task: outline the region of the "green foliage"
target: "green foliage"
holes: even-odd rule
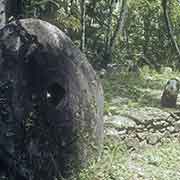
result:
[[[104,89],[105,95],[105,111],[108,115],[108,113],[116,114],[116,111],[120,111],[118,110],[113,110],[117,108],[115,108],[111,109],[111,100],[119,97],[127,98],[127,103],[126,109],[130,107],[142,107],[146,105],[153,107],[160,107],[160,100],[159,100],[165,84],[166,84],[167,80],[171,78],[177,78],[180,76],[179,72],[174,71],[170,72],[165,69],[170,69],[168,68],[163,69],[162,67],[161,73],[157,73],[155,70],[151,69],[147,66],[143,66],[145,67],[141,69],[141,72],[139,76],[138,76],[134,73],[117,72],[108,74],[103,80]]]
[[[109,114],[111,111],[110,105],[109,102],[105,100],[104,105],[104,112],[105,114]]]
[[[130,180],[134,179],[143,180],[151,179],[158,180],[177,180],[179,177],[179,170],[180,166],[179,162],[180,152],[180,147],[177,141],[166,144],[162,144],[161,146],[157,147],[149,147],[143,148],[138,152],[130,153],[124,144],[117,141],[112,142],[108,140],[104,147],[104,152],[100,161],[91,163],[88,169],[82,171],[78,180]]]
[[[25,9],[26,11],[25,12],[26,16],[32,16],[39,17],[48,16],[52,16],[53,13],[54,15],[54,11],[55,11],[60,7],[60,3],[59,5],[58,0],[34,0],[30,1],[26,0],[24,3]]]
[[[128,172],[125,172],[125,165],[126,167],[125,161],[128,155],[128,154],[124,153],[126,152],[126,148],[123,144],[113,143],[111,141],[107,140],[106,144],[104,146],[104,150],[103,155],[100,161],[91,163],[88,169],[82,171],[82,172],[80,175],[79,180],[99,180],[97,179],[105,180],[109,180],[113,179],[120,178],[123,180],[123,176],[125,178],[126,176],[129,177]]]
[[[161,145],[153,146],[143,146],[132,152],[128,148],[122,140],[118,139],[118,136],[113,137],[108,135],[105,139],[104,150],[101,159],[98,161],[90,163],[89,167],[83,170],[82,171],[78,180],[134,180],[132,179],[145,180],[149,179],[158,180],[175,180],[179,179],[179,170],[180,166],[179,162],[180,150],[179,141],[174,139],[166,139]],[[168,79],[178,77],[180,76],[180,73],[175,71],[171,71],[171,69],[167,67],[161,69],[160,73],[158,73],[154,70],[149,68],[148,66],[144,66],[141,70],[140,76],[136,76],[135,74],[126,72],[117,72],[106,74],[103,80],[104,89],[105,95],[105,113],[109,115],[122,114],[120,113],[128,112],[129,108],[138,108],[142,106],[146,106],[159,107],[160,105],[159,99],[164,86]],[[117,101],[112,103],[113,98],[116,100],[121,97],[127,98],[127,102],[120,101],[121,104],[115,104],[119,102]]]
[[[161,0],[128,0],[128,16],[125,22],[124,33],[118,33],[112,53],[113,62],[124,64],[129,60],[130,60],[136,63],[140,66],[146,64],[154,68],[162,64],[175,67],[179,61],[173,46],[169,37],[167,34],[167,29],[164,21],[164,17],[161,5]],[[122,0],[114,1],[111,5],[111,1],[97,0],[99,1],[92,1],[86,0],[86,53],[91,63],[97,67],[101,62],[105,61],[106,57],[104,57],[106,48],[106,44],[108,40],[108,35],[113,36],[112,35],[116,28]],[[81,14],[80,5],[81,1],[69,0],[65,1],[61,0],[26,0],[24,3],[26,17],[39,17],[48,21],[58,26],[70,36],[75,43],[79,46],[81,37]],[[178,1],[172,0],[169,7],[170,11],[170,18],[171,18],[175,36],[178,44],[180,44],[180,38],[179,34],[180,28],[180,5]],[[112,9],[112,14],[110,14],[110,9]],[[111,21],[111,27],[108,26]],[[112,20],[108,18],[112,16]]]

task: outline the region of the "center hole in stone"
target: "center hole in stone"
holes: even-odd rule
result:
[[[65,89],[57,83],[52,83],[54,84],[49,85],[47,89],[46,97],[48,101],[48,103],[53,104],[51,105],[57,106],[64,97],[66,92],[65,93]]]

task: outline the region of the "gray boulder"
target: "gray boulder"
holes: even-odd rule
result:
[[[55,179],[61,176],[68,178],[78,172],[79,168],[86,166],[89,160],[99,156],[103,142],[103,93],[101,84],[91,66],[87,61],[85,56],[74,46],[69,38],[61,31],[56,27],[44,21],[32,19],[25,19],[7,24],[0,32],[0,133],[0,165],[3,161],[4,165],[0,170],[9,178],[16,179],[47,180]],[[6,169],[12,169],[11,173]],[[17,178],[13,174],[17,174]]]

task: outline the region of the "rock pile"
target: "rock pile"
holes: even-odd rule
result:
[[[155,108],[142,108],[140,109],[133,109],[122,115],[117,115],[110,117],[107,118],[105,123],[106,135],[120,138],[120,140],[124,140],[129,147],[135,147],[146,144],[155,145],[163,142],[170,138],[176,137],[180,137],[180,112],[175,112],[171,113],[165,112],[162,110]]]

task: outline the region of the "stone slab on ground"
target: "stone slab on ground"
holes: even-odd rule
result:
[[[180,131],[180,114],[177,112],[168,112],[163,109],[156,108],[150,107],[145,107],[143,108],[138,108],[130,109],[123,114],[111,116],[106,116],[105,125],[105,132],[107,136],[117,137],[121,139],[122,140],[124,140],[128,147],[132,148],[133,147],[135,148],[142,144],[147,144],[154,145],[165,141],[163,139],[180,136],[179,129]],[[168,132],[168,137],[167,135]]]

